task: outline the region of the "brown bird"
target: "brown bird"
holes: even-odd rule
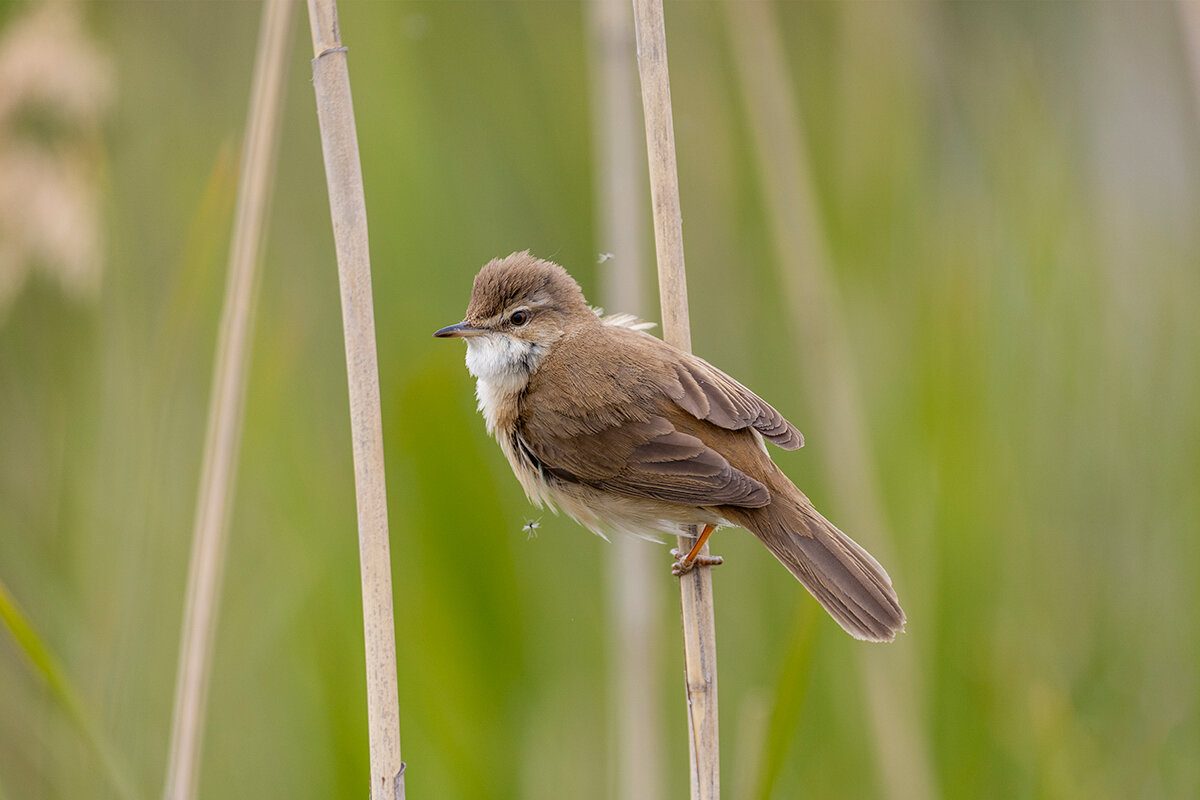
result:
[[[618,531],[644,536],[650,531],[690,535],[690,525],[704,525],[695,547],[673,565],[676,575],[693,568],[704,540],[719,525],[737,525],[755,534],[850,634],[864,640],[891,641],[906,621],[886,571],[870,554],[830,523],[772,461],[763,440],[791,450],[804,444],[800,432],[757,395],[702,359],[644,333],[629,315],[602,317],[587,304],[578,284],[562,267],[522,252],[486,263],[476,277],[465,319],[433,334],[467,341],[466,367],[477,380],[478,406],[532,503],[561,509],[594,532]]]

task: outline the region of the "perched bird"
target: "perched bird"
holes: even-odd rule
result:
[[[750,531],[790,570],[844,629],[860,640],[891,641],[906,621],[886,571],[870,554],[830,523],[772,461],[763,440],[791,450],[804,444],[800,432],[757,395],[702,359],[671,346],[646,333],[627,316],[603,317],[589,307],[578,284],[562,267],[524,252],[488,262],[476,276],[465,319],[433,335],[465,339],[467,369],[476,378],[479,409],[532,503],[561,509],[594,532],[619,531],[645,536],[649,531],[688,535],[692,525],[705,526],[693,549],[673,566],[677,575],[694,567],[701,545],[718,525],[736,525]]]

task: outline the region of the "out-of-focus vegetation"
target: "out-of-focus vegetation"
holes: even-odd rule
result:
[[[871,441],[897,557],[889,567],[911,619],[896,648],[911,648],[918,668],[917,702],[938,786],[947,798],[1200,797],[1200,596],[1200,92],[1175,3],[779,3],[775,6],[793,73]],[[68,709],[13,636],[0,635],[0,795],[21,799],[114,795],[80,712],[144,797],[157,795],[163,774],[186,564],[242,129],[259,14],[257,3],[89,3],[80,10],[94,118],[57,114],[50,100],[3,117],[1,161],[40,148],[79,172],[80,205],[93,204],[104,234],[81,231],[83,277],[65,272],[53,249],[12,248],[21,202],[39,189],[0,172],[1,253],[0,338],[0,582],[56,662],[83,710]],[[350,60],[370,218],[391,507],[403,746],[412,798],[598,798],[608,796],[605,543],[569,521],[532,511],[477,414],[460,347],[428,336],[461,316],[475,269],[491,256],[526,248],[564,263],[594,295],[607,246],[593,237],[593,140],[583,7],[569,2],[344,3],[340,15]],[[203,797],[358,797],[366,793],[366,734],[354,506],[340,314],[304,24],[298,24],[260,306],[201,780]],[[743,379],[799,425],[809,446],[777,460],[836,522],[814,451],[839,446],[806,422],[805,366],[794,357],[722,9],[708,1],[666,5],[695,351]],[[728,530],[713,542],[727,560],[716,575],[725,784],[787,797],[882,797],[853,643],[749,535]],[[686,742],[676,601],[665,592],[661,703],[670,727],[670,797],[686,792]],[[0,2],[0,57],[20,44],[35,5]],[[0,75],[5,114],[14,84]]]

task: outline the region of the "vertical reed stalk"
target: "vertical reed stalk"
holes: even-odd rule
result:
[[[595,138],[596,204],[600,248],[614,256],[600,265],[601,304],[609,310],[644,316],[645,294],[643,290],[645,213],[637,113],[633,21],[628,0],[591,0],[587,3]],[[658,673],[660,632],[657,611],[661,602],[661,575],[657,573],[652,549],[630,536],[614,537],[609,581],[612,647],[611,668],[615,720],[610,736],[614,765],[610,797],[658,800],[664,796],[662,728],[654,682]]]
[[[808,162],[802,121],[789,80],[778,28],[766,3],[725,1],[746,116],[749,120],[783,287],[791,308],[796,350],[809,372],[810,401],[830,439],[839,446],[821,448],[835,505],[841,509],[846,528],[867,544],[893,572],[897,569],[872,458],[848,338],[841,324],[840,301],[832,274],[831,260]],[[861,648],[862,673],[868,696],[883,795],[895,800],[937,797],[927,737],[916,713],[921,691],[912,644],[901,641],[889,647]]]
[[[1184,40],[1185,50],[1189,63],[1192,87],[1194,94],[1194,110],[1200,115],[1200,4],[1192,0],[1179,0],[1178,4]]]
[[[372,800],[401,800],[405,792],[404,769],[400,750],[398,694],[380,399],[365,201],[347,63],[347,48],[341,44],[335,0],[307,0],[314,52],[313,78],[331,210],[340,286],[347,364],[358,521],[366,658],[367,694]]]
[[[681,216],[662,0],[634,0],[635,30],[647,144],[664,340],[673,345],[690,352],[690,335]],[[697,567],[680,578],[691,769],[691,799],[716,800],[720,795],[716,649],[714,610],[710,567]],[[692,543],[680,536],[679,548],[686,551]]]
[[[163,795],[167,800],[184,800],[196,794],[212,656],[239,448],[258,273],[274,170],[293,8],[289,0],[268,0],[264,3],[245,137],[226,288],[218,338],[187,585],[168,762]]]

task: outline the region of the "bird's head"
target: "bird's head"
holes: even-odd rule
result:
[[[560,265],[533,257],[527,250],[488,262],[476,276],[464,321],[435,331],[434,336],[444,338],[463,338],[467,344],[467,366],[472,375],[498,385],[518,389],[522,387],[557,341],[579,325],[598,324],[598,318],[588,306],[577,282]]]

